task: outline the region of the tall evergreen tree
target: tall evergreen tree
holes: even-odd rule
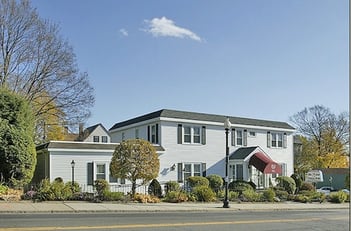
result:
[[[36,154],[34,140],[34,117],[30,105],[23,97],[3,88],[0,88],[0,180],[11,187],[21,187],[26,184],[29,183],[33,176],[36,163]]]

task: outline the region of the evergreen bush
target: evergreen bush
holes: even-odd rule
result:
[[[193,177],[188,177],[187,180],[189,184],[190,187],[192,188],[196,187],[201,186],[209,187],[209,181],[206,177],[198,176],[191,176]]]
[[[158,179],[153,179],[149,185],[148,190],[148,194],[151,195],[155,196],[160,198],[162,195],[162,191],[160,183],[156,180]]]
[[[228,187],[230,191],[234,191],[239,192],[240,195],[243,191],[248,190],[254,190],[250,183],[245,181],[239,180],[235,181],[233,181],[229,183]]]
[[[273,202],[274,200],[275,195],[276,197],[275,191],[271,188],[268,189],[263,191],[263,199],[266,201]]]
[[[215,194],[210,187],[202,185],[201,185],[193,188],[192,192],[195,196],[197,201],[208,202],[214,201],[216,199],[216,195]]]
[[[165,190],[166,194],[173,191],[178,191],[180,190],[180,186],[178,182],[174,181],[169,181],[167,182],[166,182],[165,186]]]
[[[223,187],[223,180],[221,176],[214,174],[210,175],[209,174],[206,178],[208,179],[210,188],[218,195],[219,190]]]
[[[296,185],[294,179],[290,177],[286,176],[280,176],[276,178],[276,182],[277,181],[279,186],[284,188],[289,194],[294,194],[296,190]]]

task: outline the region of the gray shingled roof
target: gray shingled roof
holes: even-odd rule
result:
[[[71,149],[80,149],[99,150],[115,150],[118,144],[114,143],[98,143],[78,142],[58,142],[53,141],[40,145],[37,146],[36,149],[38,151],[50,148],[54,148]],[[156,151],[165,151],[165,150],[162,146],[158,145],[154,145]]]
[[[132,119],[117,123],[110,129],[110,131],[114,129],[120,128],[126,126],[136,123],[145,121],[156,118],[161,117],[180,119],[198,120],[201,121],[216,122],[223,123],[228,116],[201,113],[181,111],[164,109],[157,111],[137,117]],[[229,116],[230,122],[233,124],[240,124],[245,125],[260,126],[277,128],[290,129],[295,129],[286,122],[273,121],[256,119],[254,119],[237,117],[233,117]]]
[[[238,159],[244,159],[250,154],[258,147],[256,146],[252,146],[254,147],[243,147],[238,149],[233,153],[229,156],[230,161],[231,160]]]

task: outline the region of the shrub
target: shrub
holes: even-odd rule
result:
[[[50,189],[54,196],[53,200],[65,200],[70,197],[72,196],[72,191],[70,186],[64,184],[63,181],[56,180],[50,184]]]
[[[4,185],[1,185],[0,183],[0,196],[7,193],[8,189],[8,186]]]
[[[346,193],[342,191],[337,191],[339,192],[331,192],[329,196],[329,198],[330,202],[335,203],[342,203],[346,201],[348,196],[347,195]]]
[[[105,192],[105,191],[109,191],[109,185],[107,181],[103,179],[98,179],[94,181],[94,187],[97,193],[98,197],[100,197],[100,199],[102,199]]]
[[[51,189],[51,185],[49,179],[43,179],[40,183],[38,187],[38,189],[37,193],[35,197],[36,200],[43,201],[50,201],[55,200],[55,195],[52,191]]]
[[[208,187],[209,185],[209,181],[206,177],[198,176],[191,176],[193,177],[188,177],[187,180],[189,184],[190,187],[192,188],[200,186],[203,186]]]
[[[210,188],[215,192],[218,194],[219,190],[221,189],[223,185],[223,181],[222,177],[218,175],[212,174],[213,175],[208,175],[206,178],[208,179]]]
[[[274,198],[276,195],[273,189],[271,188],[268,189],[264,191],[263,192],[263,199],[267,201],[272,202],[274,201]]]
[[[107,191],[108,190],[104,191],[103,196],[103,200],[108,201],[120,201],[124,200],[125,197],[123,192],[115,192]]]
[[[288,198],[288,194],[289,196],[288,192],[287,192],[284,190],[275,190],[275,193],[276,197],[277,197],[281,200],[287,200]]]
[[[228,198],[230,201],[234,201],[238,200],[239,194],[239,192],[231,191],[230,190],[228,194]]]
[[[61,178],[56,178],[52,183],[47,179],[42,180],[38,187],[38,188],[37,192],[32,189],[26,193],[23,197],[25,199],[30,199],[42,201],[65,200],[70,200],[79,198],[80,189],[79,184],[75,182],[72,186],[72,182],[67,182],[65,185]]]
[[[250,189],[242,191],[242,198],[240,198],[244,201],[253,202],[257,202],[262,200],[262,196],[261,194],[256,192],[252,189]]]
[[[291,177],[295,182],[296,187],[296,191],[299,191],[301,187],[302,183],[302,179],[301,178],[298,174],[295,173],[291,175]]]
[[[202,185],[203,186],[197,186],[193,188],[192,192],[195,196],[197,201],[201,201],[206,202],[214,201],[215,199],[215,194],[210,187]]]
[[[296,190],[296,185],[294,179],[290,177],[284,176],[280,176],[276,178],[277,181],[279,186],[284,188],[285,190],[286,191],[291,194],[294,194]]]
[[[157,197],[152,195],[138,194],[139,193],[135,194],[134,199],[136,201],[142,203],[159,203],[160,201],[161,200]]]
[[[169,202],[175,203],[184,202],[188,201],[188,197],[186,193],[182,191],[170,191],[166,193],[164,201]]]
[[[161,197],[162,195],[162,191],[161,186],[157,180],[155,179],[153,179],[149,185],[148,190],[148,194],[151,195],[158,197]]]
[[[253,187],[250,185],[251,184],[245,181],[241,181],[239,180],[237,181],[233,181],[229,183],[228,187],[230,191],[234,191],[239,192],[240,195],[243,191],[248,190],[253,190]]]
[[[166,194],[173,191],[178,191],[180,190],[180,186],[178,182],[174,181],[169,181],[167,182],[166,182],[165,186],[165,190]]]
[[[307,191],[314,191],[315,189],[315,188],[312,183],[307,182],[303,182],[300,187],[300,190]]]
[[[292,195],[292,200],[296,202],[300,202],[304,203],[311,202],[311,200],[308,196],[300,194],[296,195]]]

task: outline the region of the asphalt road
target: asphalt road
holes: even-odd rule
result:
[[[159,230],[216,230],[220,231],[225,230],[244,230],[248,231],[281,230],[340,230],[344,231],[349,230],[349,209],[339,209],[333,210],[329,209],[327,210],[297,210],[275,211],[233,211],[227,212],[223,211],[219,212],[173,212],[121,213],[69,213],[41,214],[37,213],[31,214],[0,214],[0,231],[38,231],[43,230],[47,231],[54,230]]]

